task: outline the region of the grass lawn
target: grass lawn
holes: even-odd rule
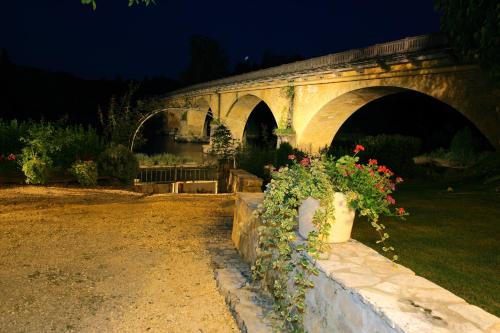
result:
[[[420,275],[436,283],[468,301],[500,317],[500,194],[497,187],[487,187],[471,183],[467,185],[453,185],[454,192],[446,192],[447,184],[433,184],[405,184],[395,195],[398,207],[403,207],[412,214],[405,221],[385,220],[384,222],[391,237],[388,241],[395,247],[400,259],[399,263],[410,268]],[[379,245],[375,243],[376,237],[370,225],[364,221],[356,221],[353,231],[354,238],[381,252]]]

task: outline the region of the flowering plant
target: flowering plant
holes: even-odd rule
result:
[[[336,191],[345,193],[350,206],[362,216],[366,216],[381,238],[376,243],[383,243],[389,236],[385,230],[385,226],[378,221],[381,215],[398,217],[403,218],[408,214],[403,207],[396,207],[396,201],[391,195],[396,189],[397,184],[403,182],[403,178],[399,177],[395,177],[394,173],[387,167],[383,165],[379,165],[377,159],[369,159],[367,164],[363,164],[359,163],[359,153],[365,150],[363,146],[357,145],[352,156],[347,155],[335,160],[330,159],[325,161],[325,168],[334,185]],[[382,245],[383,252],[394,251],[394,247]],[[397,260],[398,256],[393,254],[393,260]]]
[[[346,193],[348,204],[361,215],[366,216],[380,237],[377,242],[382,244],[383,251],[394,251],[393,247],[385,245],[389,236],[385,231],[385,226],[379,222],[379,217],[383,215],[403,217],[409,214],[402,208],[392,208],[396,203],[391,194],[403,179],[399,177],[394,178],[394,173],[388,168],[371,159],[364,165],[359,163],[359,153],[365,150],[363,146],[357,145],[352,156],[344,156],[336,160],[325,156],[317,158],[304,157],[299,159],[295,154],[289,154],[290,165],[276,170],[272,174],[272,179],[265,190],[263,203],[259,210],[262,225],[259,229],[259,243],[256,264],[252,267],[255,279],[273,280],[271,288],[275,301],[276,312],[283,318],[281,329],[297,332],[303,332],[302,315],[304,311],[306,290],[315,286],[309,276],[319,273],[309,258],[316,260],[329,245],[325,243],[330,231],[330,220],[334,219],[334,208],[331,200],[335,191]],[[306,241],[297,243],[297,235],[295,231],[297,223],[298,207],[309,196],[319,199],[322,209],[317,210],[313,218],[316,231],[310,232]],[[295,288],[290,291],[289,284],[292,280]],[[393,255],[393,260],[398,260],[397,255]]]

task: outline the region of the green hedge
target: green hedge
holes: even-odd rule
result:
[[[104,151],[99,158],[98,163],[99,173],[103,175],[113,177],[118,179],[125,184],[130,184],[137,175],[139,170],[139,164],[137,159],[131,151],[126,147],[122,145],[113,145]]]

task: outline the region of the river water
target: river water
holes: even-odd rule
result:
[[[136,152],[144,153],[150,155],[158,154],[163,153],[167,153],[177,155],[191,161],[198,163],[205,163],[208,159],[207,155],[203,153],[203,143],[179,142],[175,141],[172,136],[162,136],[149,141]]]

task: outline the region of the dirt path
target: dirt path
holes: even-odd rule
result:
[[[239,332],[215,285],[211,263],[211,249],[228,242],[230,231],[228,219],[232,211],[232,199],[228,196],[156,196],[143,198],[138,195],[125,191],[24,187],[0,189],[0,332],[197,332]]]

